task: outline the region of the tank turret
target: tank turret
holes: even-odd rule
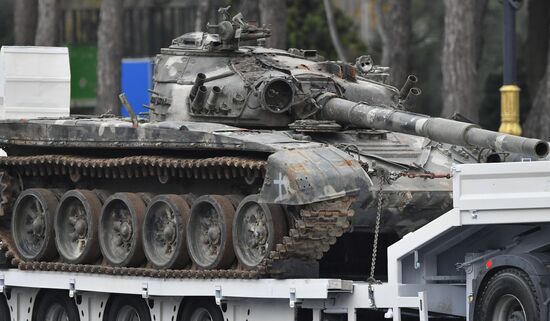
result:
[[[220,11],[220,23],[207,26],[211,30],[216,30],[218,34],[198,33],[187,34],[174,40],[171,47],[157,57],[154,92],[151,105],[153,121],[212,121],[249,127],[274,128],[283,128],[296,121],[309,119],[334,121],[342,125],[360,128],[380,129],[426,137],[439,142],[468,147],[486,148],[499,152],[509,152],[537,158],[545,157],[548,153],[548,143],[539,140],[523,138],[484,130],[473,124],[411,113],[405,110],[421,92],[416,86],[417,78],[411,75],[400,90],[383,82],[388,68],[376,67],[369,56],[359,57],[354,64],[336,61],[326,61],[313,50],[293,50],[285,51],[254,46],[241,46],[242,41],[263,39],[271,34],[268,28],[254,26],[244,21],[240,14],[230,18],[227,7]]]

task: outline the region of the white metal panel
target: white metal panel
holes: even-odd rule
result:
[[[68,116],[70,111],[70,70],[68,48],[60,47],[15,47],[5,46],[0,49],[0,98],[0,119],[24,119],[44,117],[59,117]]]
[[[73,286],[75,291],[99,292],[144,295],[144,290],[147,296],[215,296],[217,291],[222,298],[236,297],[245,298],[276,298],[292,300],[311,299],[326,299],[331,291],[351,291],[351,283],[332,279],[288,279],[284,280],[268,279],[245,280],[235,279],[164,279],[144,277],[117,276],[77,273],[45,271],[24,271],[14,269],[3,271],[4,285],[8,287],[19,287],[65,289],[69,290]]]
[[[246,299],[247,300],[227,301],[227,310],[223,312],[224,320],[229,321],[295,321],[295,312],[294,308],[289,307],[287,300],[276,299],[268,300]]]
[[[537,161],[535,162],[501,163],[457,165],[453,182],[453,197],[454,207],[462,210],[507,209],[550,208],[550,161]]]

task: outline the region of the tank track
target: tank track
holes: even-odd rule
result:
[[[172,270],[161,270],[149,268],[112,267],[104,264],[90,265],[53,262],[24,261],[18,255],[9,230],[0,230],[0,250],[4,252],[8,262],[14,267],[24,270],[58,271],[166,278],[255,278],[270,276],[276,276],[282,273],[277,264],[288,259],[319,260],[323,255],[349,227],[353,211],[349,209],[353,199],[349,197],[343,197],[338,199],[310,204],[299,207],[289,223],[288,235],[283,238],[282,244],[277,244],[275,248],[254,270],[244,270],[237,268],[225,270],[198,270],[194,269]],[[97,159],[72,156],[44,155],[34,156],[7,157],[0,159],[0,193],[2,192],[2,176],[7,180],[13,180],[6,174],[8,168],[23,176],[35,176],[68,175],[73,182],[79,181],[82,177],[113,178],[127,179],[151,176],[155,176],[162,182],[171,176],[199,179],[230,179],[238,177],[253,178],[264,177],[267,161],[240,157],[217,157],[201,159],[188,159],[157,156],[135,156],[106,159]],[[0,194],[8,205],[13,202],[14,194]]]
[[[4,216],[11,212],[11,207],[12,201],[14,197],[14,185],[13,178],[4,171],[0,171],[0,217]]]

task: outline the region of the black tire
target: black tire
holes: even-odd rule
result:
[[[74,300],[68,296],[68,293],[64,291],[48,291],[42,295],[37,304],[38,304],[37,308],[33,312],[33,321],[50,321],[65,320],[60,314],[64,314],[67,318],[68,321],[80,321],[79,312]]]
[[[95,262],[100,256],[98,233],[99,220],[102,209],[102,204],[99,198],[94,192],[86,190],[70,190],[64,194],[59,203],[55,217],[56,246],[58,252],[65,262],[73,264],[86,264]]]
[[[241,200],[236,210],[233,225],[233,242],[235,254],[242,268],[247,269],[254,269],[269,255],[271,251],[275,251],[276,245],[282,243],[283,238],[287,231],[287,226],[284,212],[281,206],[276,204],[271,204],[259,203],[259,195],[250,195]],[[257,213],[256,217],[253,213]]]
[[[145,204],[141,197],[136,194],[130,193],[116,193],[107,199],[103,207],[100,220],[99,233],[99,240],[101,252],[109,264],[113,266],[128,267],[133,267],[140,266],[145,260],[142,243],[142,229],[146,208]]]
[[[161,269],[179,269],[184,267],[191,261],[187,252],[186,234],[186,227],[189,216],[190,210],[189,206],[183,198],[177,195],[169,194],[156,196],[149,202],[143,226],[143,245],[145,254],[149,262],[155,267]]]
[[[509,268],[500,271],[490,278],[482,290],[480,290],[475,310],[474,321],[506,321],[514,319],[524,321],[534,321],[539,320],[540,308],[540,303],[533,283],[527,273],[517,269]]]
[[[9,308],[6,297],[4,295],[0,295],[0,321],[11,321],[11,317]]]
[[[195,266],[199,269],[205,270],[214,269],[225,269],[230,267],[235,261],[235,255],[232,242],[232,223],[234,218],[235,210],[230,200],[224,196],[218,195],[203,195],[196,200],[193,204],[186,229],[187,245],[189,255]],[[208,242],[203,242],[205,238]],[[209,224],[202,224],[205,222]]]
[[[200,298],[196,299],[192,299],[184,300],[178,314],[178,321],[200,321],[204,320],[197,315],[207,313],[210,317],[211,321],[224,321],[222,312],[219,306],[218,307],[212,299],[204,298]]]
[[[46,189],[32,188],[22,192],[16,200],[13,212],[12,225],[13,238],[18,252],[24,260],[33,261],[48,261],[57,257],[57,253],[55,241],[54,220],[56,209],[58,205],[58,200],[54,192]],[[29,233],[28,227],[33,227],[33,232]],[[33,234],[33,236],[28,235]]]
[[[146,302],[141,298],[136,296],[128,295],[118,295],[113,298],[109,304],[107,313],[105,314],[104,321],[136,320],[131,318],[125,317],[124,318],[124,314],[129,313],[136,313],[133,315],[137,316],[139,321],[151,321],[150,312]]]

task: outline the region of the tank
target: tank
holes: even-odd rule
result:
[[[405,235],[452,208],[452,164],[545,158],[549,147],[544,141],[507,135],[481,129],[475,124],[408,112],[421,92],[416,86],[417,78],[411,75],[401,89],[387,85],[388,68],[375,66],[369,56],[358,57],[354,64],[326,60],[314,50],[291,49],[287,51],[265,48],[261,44],[271,30],[247,23],[240,14],[230,18],[227,8],[219,10],[219,24],[208,25],[209,32],[192,32],[177,38],[155,58],[154,83],[147,115],[138,119],[123,98],[131,118],[76,116],[66,118],[0,121],[0,145],[9,155],[0,159],[1,248],[8,258],[5,264],[22,269],[54,270],[121,275],[141,275],[166,278],[202,277],[238,278],[316,276],[325,253],[336,244],[340,256],[349,255],[358,247],[367,258],[371,253],[352,236],[367,233]],[[337,268],[330,269],[324,275],[335,276]],[[259,46],[245,45],[257,40]]]

